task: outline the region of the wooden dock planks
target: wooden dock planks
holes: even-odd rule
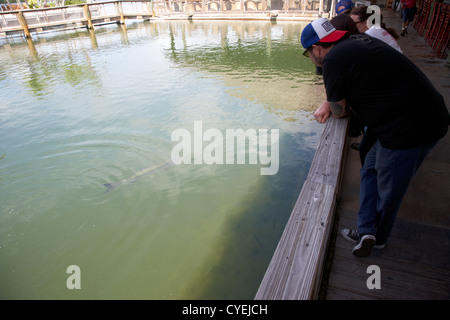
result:
[[[424,204],[413,210],[407,203],[417,196],[423,199],[424,195],[422,189],[410,188],[400,213],[386,247],[382,250],[373,250],[371,256],[366,258],[355,258],[351,252],[354,244],[344,239],[340,234],[342,228],[354,228],[356,224],[358,205],[359,186],[357,173],[360,167],[358,151],[349,150],[342,186],[339,197],[339,205],[336,210],[336,235],[332,236],[336,242],[329,245],[333,248],[332,263],[327,273],[325,290],[321,294],[321,298],[331,300],[406,300],[450,299],[450,230],[445,223],[433,225],[426,225],[422,220],[415,216],[416,212],[426,211],[433,207],[431,203]],[[381,277],[381,289],[368,289],[366,282],[370,276],[366,269],[371,265],[379,266]],[[423,177],[430,177],[428,170],[435,169],[428,158],[413,180],[411,187],[423,183]],[[434,221],[434,213],[429,211],[430,218],[427,222]],[[437,161],[438,148],[435,152],[434,161]],[[437,198],[438,203],[442,203],[442,199]],[[445,214],[445,210],[441,209],[441,214]],[[357,138],[349,141],[356,142]],[[442,150],[446,148],[441,146]]]
[[[422,225],[402,220],[397,220],[388,245],[382,250],[373,250],[370,257],[362,259],[354,257],[351,252],[354,245],[338,235],[335,243],[333,260],[325,298],[329,300],[358,299],[366,300],[385,299],[394,300],[415,299],[450,299],[450,256],[447,251],[450,243],[450,230],[443,228]],[[368,277],[367,268],[371,265],[376,265],[380,267],[381,275],[381,289],[369,289],[366,284]],[[348,211],[341,211],[339,219],[339,229],[354,225],[356,218],[356,212]]]

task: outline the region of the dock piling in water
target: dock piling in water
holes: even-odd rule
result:
[[[27,22],[24,16],[22,11],[18,11],[16,14],[18,20],[23,30],[24,34],[26,38],[31,38],[31,36],[30,31],[29,31]]]
[[[93,29],[94,27],[92,22],[91,15],[89,8],[89,7],[86,3],[84,6],[84,11],[85,17],[87,21],[87,28],[89,29]]]

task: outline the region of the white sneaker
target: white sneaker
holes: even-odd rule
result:
[[[359,234],[358,234],[357,230],[344,228],[341,232],[342,236],[347,240],[351,242],[358,243],[360,238]],[[385,244],[376,244],[372,247],[375,249],[376,249],[380,250],[385,248]]]
[[[376,240],[375,236],[368,234],[363,236],[362,236],[360,240],[357,244],[352,250],[352,254],[358,257],[366,257],[370,256],[372,249],[374,246],[376,242]]]

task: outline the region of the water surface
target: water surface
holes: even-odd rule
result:
[[[82,30],[61,34],[47,33],[28,41],[18,38],[0,40],[0,299],[253,299],[307,174],[323,127],[313,121],[312,112],[324,97],[323,86],[311,63],[301,56],[300,36],[302,24],[290,23],[210,21],[200,22],[163,22],[129,23],[126,27],[113,25],[98,28],[93,32]],[[142,169],[168,162],[174,143],[170,136],[175,129],[183,128],[193,132],[194,121],[202,121],[204,129],[278,129],[280,133],[280,168],[275,176],[260,175],[261,165],[171,165],[127,181]],[[66,268],[75,264],[81,269],[81,290],[68,290]],[[104,184],[125,182],[108,191]]]

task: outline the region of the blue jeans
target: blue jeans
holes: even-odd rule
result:
[[[404,8],[403,11],[403,21],[405,24],[408,20],[408,22],[412,22],[414,20],[414,16],[415,16],[417,10],[416,7],[411,7],[413,8]]]
[[[359,234],[370,234],[375,235],[377,244],[384,244],[387,240],[391,232],[399,208],[412,178],[429,151],[433,148],[437,141],[420,147],[401,150],[395,150],[384,148],[378,140],[367,154],[363,166],[360,171],[360,207],[357,219],[357,226]]]

